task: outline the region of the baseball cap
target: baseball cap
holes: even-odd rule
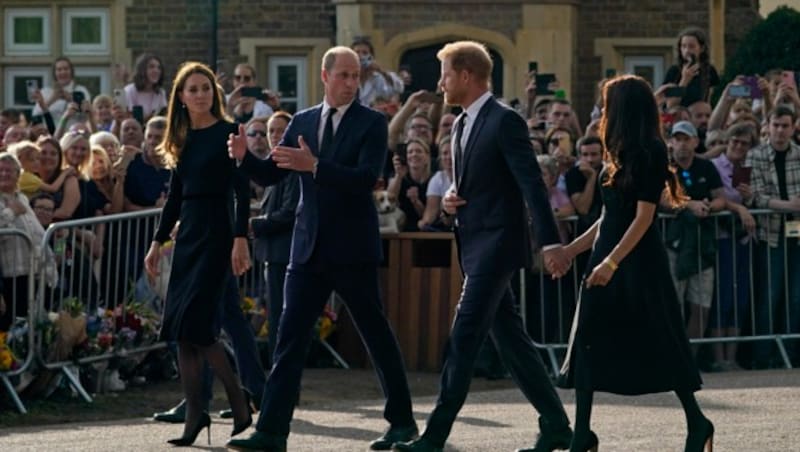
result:
[[[679,121],[672,126],[671,132],[671,136],[681,133],[690,137],[698,137],[697,131],[693,124],[688,121]]]

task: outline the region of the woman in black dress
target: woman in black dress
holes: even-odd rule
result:
[[[668,165],[667,151],[660,134],[659,113],[650,85],[638,76],[621,76],[608,82],[603,89],[604,107],[600,127],[605,147],[606,167],[601,174],[599,185],[604,204],[603,215],[592,227],[565,248],[573,257],[593,247],[573,324],[568,352],[559,380],[559,386],[576,389],[575,433],[570,451],[597,450],[598,439],[589,427],[593,392],[602,391],[626,395],[676,391],[685,411],[688,427],[686,451],[701,451],[712,442],[713,424],[702,414],[693,393],[700,388],[701,380],[692,357],[660,232],[655,221],[656,208],[664,193],[663,202],[677,206],[684,198]]]
[[[161,244],[167,240],[178,219],[180,224],[176,239],[161,332],[162,340],[178,341],[178,360],[186,401],[186,413],[183,437],[168,441],[173,444],[183,446],[191,445],[200,431],[210,425],[210,418],[203,410],[202,389],[202,370],[205,359],[223,383],[234,415],[234,435],[246,429],[252,421],[239,380],[233,372],[219,339],[225,287],[233,272],[241,275],[250,265],[246,238],[249,197],[247,179],[235,169],[233,161],[228,158],[226,142],[228,135],[237,131],[236,126],[227,121],[222,110],[222,95],[212,71],[202,63],[188,62],[181,67],[174,82],[168,109],[168,123],[164,140],[158,149],[172,170],[170,189],[155,238],[145,259],[148,274],[157,275]]]

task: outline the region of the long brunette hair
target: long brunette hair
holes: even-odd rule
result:
[[[173,84],[168,105],[167,124],[163,140],[157,148],[158,153],[162,158],[167,167],[172,168],[177,164],[186,141],[187,134],[191,125],[188,111],[180,98],[179,93],[182,92],[187,79],[194,74],[200,74],[206,76],[211,83],[213,94],[213,103],[210,111],[213,116],[220,120],[229,120],[223,110],[224,101],[221,89],[212,70],[204,63],[190,61],[185,63],[180,67]]]
[[[604,156],[609,177],[603,184],[618,188],[625,194],[633,193],[634,174],[642,177],[642,173],[652,168],[662,168],[667,188],[666,199],[670,205],[677,206],[684,202],[685,197],[675,176],[669,166],[658,109],[651,87],[643,78],[633,75],[621,75],[610,80],[603,86],[603,113],[600,120],[600,136],[603,142]],[[657,173],[645,177],[660,177]],[[660,152],[655,151],[655,147],[660,148]]]

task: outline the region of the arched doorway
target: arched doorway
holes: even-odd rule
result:
[[[424,89],[431,91],[435,91],[440,77],[440,63],[436,56],[437,53],[449,40],[440,43],[408,49],[402,55],[400,61],[401,66],[407,66],[410,70],[412,77],[411,92]],[[492,48],[488,48],[493,63],[492,82],[493,92],[496,97],[503,97],[503,60],[500,54]]]

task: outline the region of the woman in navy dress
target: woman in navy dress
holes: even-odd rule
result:
[[[606,83],[603,90],[604,106],[600,127],[605,149],[606,166],[599,178],[599,188],[604,204],[603,215],[592,227],[565,248],[573,257],[593,247],[573,324],[568,352],[558,386],[576,389],[576,407],[575,430],[570,451],[597,450],[598,438],[589,428],[593,393],[599,391],[628,395],[675,391],[683,405],[688,426],[686,452],[699,452],[712,443],[713,425],[702,413],[694,396],[702,383],[692,357],[668,263],[667,256],[655,218],[657,205],[662,201],[677,207],[683,200],[677,181],[669,168],[666,147],[661,137],[658,109],[650,86],[638,76],[621,76]]]
[[[186,413],[183,437],[168,441],[174,445],[186,446],[191,444],[202,429],[208,427],[210,436],[210,417],[203,410],[202,389],[202,370],[205,359],[223,383],[234,414],[234,435],[246,429],[252,421],[238,377],[233,372],[219,339],[225,287],[233,272],[240,275],[250,266],[246,235],[249,204],[248,182],[228,157],[226,142],[228,135],[236,132],[236,125],[227,121],[222,110],[222,95],[212,71],[202,63],[188,62],[181,67],[174,82],[168,110],[168,123],[164,140],[158,149],[172,170],[169,192],[154,240],[145,259],[148,274],[157,275],[161,244],[167,240],[176,222],[180,221],[173,254],[172,267],[165,304],[161,334],[162,340],[177,341],[180,372],[186,400]]]

